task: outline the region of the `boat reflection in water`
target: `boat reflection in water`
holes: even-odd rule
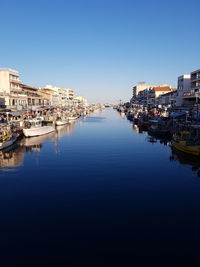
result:
[[[146,140],[151,143],[159,143],[166,146],[170,146],[171,144],[171,140],[167,138],[157,138],[153,136],[149,135],[148,134]]]
[[[185,165],[191,166],[191,170],[194,172],[200,177],[200,158],[197,156],[189,155],[183,152],[177,150],[173,148],[172,149],[172,153],[169,159],[171,160],[169,161],[178,161],[180,164]]]
[[[47,141],[51,140],[53,141],[55,137],[55,132],[52,132],[50,133],[36,137],[24,138],[19,142],[19,145],[24,148],[31,148],[26,150],[28,151],[40,151],[42,147],[42,143],[46,142]]]
[[[57,127],[55,132],[52,132],[48,134],[42,135],[37,137],[23,138],[13,145],[5,150],[0,151],[0,168],[9,168],[18,167],[22,165],[24,160],[25,153],[32,151],[36,152],[40,152],[44,143],[50,140],[57,150],[57,140],[67,135],[71,135],[73,131],[74,127],[74,123],[70,123],[62,126]]]
[[[24,159],[24,150],[23,152],[22,147],[18,146],[18,144],[13,145],[15,146],[9,148],[6,150],[0,151],[0,168],[4,167],[17,167],[21,165]]]
[[[59,126],[56,127],[56,134],[58,139],[64,137],[62,136],[68,135],[68,136],[72,134],[74,127],[75,123],[73,122],[71,122],[65,125]]]

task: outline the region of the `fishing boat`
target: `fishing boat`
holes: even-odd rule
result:
[[[6,148],[11,146],[12,145],[17,141],[19,134],[15,133],[13,133],[6,127],[7,128],[3,127],[5,128],[1,128],[0,133],[0,150],[2,150]]]
[[[61,126],[66,124],[69,123],[69,120],[63,119],[60,119],[56,120],[56,126]]]
[[[199,156],[200,154],[200,143],[194,140],[196,139],[192,138],[191,133],[188,131],[181,131],[181,132],[173,136],[172,145],[172,147],[183,152],[194,155]]]
[[[77,117],[79,116],[71,116],[67,117],[68,122],[69,121],[73,121],[79,118]]]
[[[159,138],[160,137],[167,137],[171,136],[171,133],[168,127],[162,123],[157,120],[149,120],[149,122],[151,125],[148,129],[148,134]]]
[[[36,118],[37,119],[27,120],[24,123],[23,133],[25,136],[26,137],[31,137],[38,136],[50,133],[51,132],[55,131],[55,128],[52,126],[44,126],[42,123],[42,121],[39,117],[38,119]]]

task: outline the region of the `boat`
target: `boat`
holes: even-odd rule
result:
[[[66,118],[68,119],[66,120],[73,121],[75,120],[78,119],[78,116],[71,116]]]
[[[0,141],[0,150],[2,150],[11,146],[17,141],[18,137],[17,133],[16,135],[12,135],[8,138],[6,140]]]
[[[12,133],[10,129],[7,128],[9,127],[3,127],[0,132],[0,150],[2,150],[8,147],[9,147],[14,144],[17,140],[19,136],[19,134],[17,133]]]
[[[170,137],[171,135],[170,129],[163,124],[164,123],[157,121],[159,120],[149,120],[149,122],[151,125],[148,129],[148,134],[159,138],[160,137]]]
[[[200,154],[200,143],[199,143],[193,138],[192,137],[190,132],[188,131],[181,131],[181,132],[173,136],[172,143],[172,147],[178,150],[192,155],[199,156]]]
[[[27,120],[24,123],[23,133],[25,136],[26,137],[31,137],[38,136],[50,133],[51,132],[55,131],[55,128],[52,126],[45,126],[42,124],[42,120],[39,118],[40,119],[35,118],[37,119]]]
[[[56,126],[61,126],[66,124],[69,123],[69,120],[62,120],[60,119],[56,121]]]

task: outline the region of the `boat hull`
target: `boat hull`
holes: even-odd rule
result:
[[[69,122],[66,120],[62,121],[58,120],[60,121],[56,121],[56,126],[61,126],[67,124]]]
[[[77,117],[68,117],[66,118],[70,121],[73,121],[79,118]]]
[[[8,140],[4,143],[1,145],[0,146],[0,150],[2,150],[6,148],[11,146],[12,145],[16,142],[18,137],[11,137],[10,140]]]
[[[193,155],[198,156],[200,155],[200,146],[190,146],[186,145],[186,142],[184,141],[172,141],[172,147],[178,150],[186,153],[189,154]]]
[[[25,136],[26,137],[31,137],[43,135],[47,134],[51,132],[55,131],[55,128],[51,126],[41,126],[43,127],[39,127],[27,129],[23,129],[23,133]]]

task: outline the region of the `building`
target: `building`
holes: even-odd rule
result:
[[[75,97],[73,100],[73,103],[79,105],[87,106],[88,104],[86,99],[81,96],[77,96],[79,97]]]
[[[142,82],[133,87],[133,95],[130,101],[131,104],[135,103],[136,104],[141,104],[146,106],[149,104],[153,105],[156,103],[154,103],[155,101],[153,99],[158,97],[161,94],[157,93],[160,91],[156,91],[155,96],[152,95],[152,89],[154,88],[158,88],[163,87],[161,88],[170,87],[171,89],[171,86],[167,84],[157,85],[147,85],[146,83]],[[165,93],[167,92],[162,92]],[[150,102],[152,102],[153,100],[153,103]]]
[[[159,95],[159,96],[156,100],[156,106],[164,107],[168,108],[166,107],[174,107],[176,104],[176,99],[177,91],[175,88],[173,91],[163,94]]]
[[[176,106],[179,107],[183,106],[184,102],[184,95],[185,93],[189,93],[191,90],[191,75],[189,74],[185,74],[187,75],[182,75],[178,77],[177,89],[176,100]]]
[[[15,70],[11,69],[0,69],[0,88],[1,100],[1,104],[2,108],[4,106],[8,108],[14,108],[20,110],[27,105],[27,98],[26,96],[23,92],[21,86],[21,82],[19,78],[19,72]]]
[[[159,105],[159,103],[158,99],[160,95],[164,95],[164,94],[176,91],[177,90],[170,87],[172,86],[163,85],[158,86],[154,87],[149,90],[148,98],[148,102],[147,103],[149,108],[151,108]]]
[[[74,92],[71,88],[67,88],[65,89],[66,91],[68,101],[69,100],[73,100],[74,96]]]
[[[191,74],[191,90],[194,92],[196,92],[200,93],[200,68],[199,70],[193,71]]]
[[[191,75],[190,82],[190,86],[189,90],[183,93],[183,106],[187,107],[191,107],[194,106],[195,103],[199,103],[200,93],[200,69],[197,70],[192,72],[191,71],[190,77]]]
[[[141,91],[145,90],[151,87],[154,87],[150,85],[148,85],[144,82],[141,82],[137,84],[138,85],[133,86],[133,93],[132,97],[130,101],[132,103],[136,103],[138,99],[137,100],[138,95]]]
[[[65,106],[69,105],[72,100],[73,100],[74,95],[74,91],[72,89],[68,88],[64,88],[51,85],[46,85],[44,89],[48,89],[52,90],[53,94],[52,95],[52,99],[51,101],[53,106]]]
[[[150,88],[149,88],[139,91],[138,95],[136,99],[137,99],[137,103],[142,105],[147,106],[148,99],[149,93]]]

